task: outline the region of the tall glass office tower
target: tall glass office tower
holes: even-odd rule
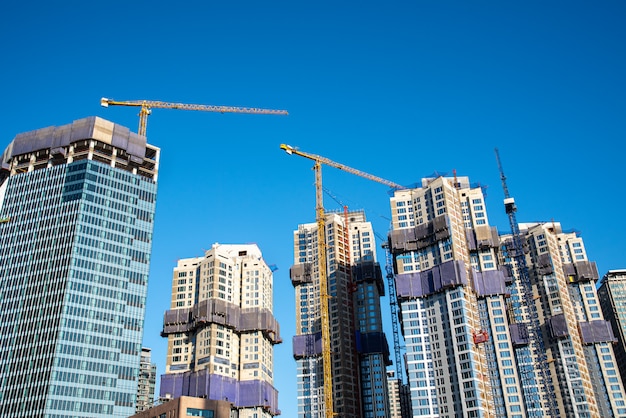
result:
[[[77,417],[128,416],[134,414],[140,360],[156,193],[159,149],[147,144],[145,139],[114,123],[91,116],[64,126],[47,128],[17,135],[3,154],[0,176],[0,398],[0,415],[15,417]]]

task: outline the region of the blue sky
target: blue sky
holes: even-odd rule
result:
[[[155,109],[148,123],[148,141],[161,148],[162,154],[144,343],[152,348],[160,373],[164,372],[166,341],[159,336],[163,312],[169,307],[172,269],[179,258],[199,256],[214,243],[258,243],[268,263],[279,266],[275,276],[275,311],[285,343],[275,347],[275,383],[284,417],[296,416],[295,369],[290,343],[295,328],[293,294],[288,272],[292,262],[292,230],[315,218],[313,178],[310,161],[283,153],[278,146],[284,142],[401,184],[412,184],[435,171],[456,172],[486,186],[489,221],[505,232],[509,227],[501,205],[503,196],[493,149],[498,146],[512,194],[517,198],[519,221],[553,220],[582,233],[590,259],[597,261],[599,272],[626,267],[626,228],[623,172],[626,104],[626,3],[618,1],[480,2],[433,1],[347,2],[271,2],[25,1],[0,4],[0,92],[1,138],[6,147],[16,134],[95,115],[135,129],[138,122],[136,108],[100,108],[99,97],[286,109],[290,116],[223,114]],[[386,236],[389,214],[387,187],[325,167],[324,185],[352,209],[365,209],[377,232]],[[326,197],[327,209],[339,209],[338,203]]]

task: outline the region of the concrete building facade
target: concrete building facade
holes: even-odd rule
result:
[[[389,416],[389,405],[387,387],[386,366],[390,364],[388,346],[382,327],[380,297],[385,293],[380,267],[376,260],[375,239],[372,227],[361,210],[344,213],[326,213],[326,238],[329,305],[334,410],[339,417],[370,417]],[[322,358],[320,289],[317,260],[318,254],[317,223],[300,224],[294,234],[294,264],[290,272],[296,299],[296,335],[293,340],[294,354],[297,364],[298,398],[298,416],[302,418],[320,418],[324,416],[323,381],[324,377]]]
[[[135,409],[156,196],[159,150],[128,129],[97,117],[89,117],[64,126],[47,128],[18,135],[4,151],[0,176],[0,301],[0,415],[15,417],[125,417],[133,414]]]
[[[260,418],[278,415],[278,392],[273,386],[273,371],[274,365],[273,346],[281,341],[278,323],[273,315],[273,275],[270,268],[263,259],[260,249],[254,244],[231,245],[215,244],[203,257],[180,259],[173,273],[171,308],[165,313],[163,333],[168,339],[168,350],[166,362],[166,374],[161,377],[160,395],[161,399],[171,399],[183,396],[191,396],[231,402],[238,413],[239,418]]]
[[[147,410],[139,412],[128,418],[178,418],[193,417],[216,418],[233,418],[230,402],[221,400],[213,400],[194,397],[182,396],[163,403]]]

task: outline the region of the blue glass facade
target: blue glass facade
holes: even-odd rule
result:
[[[142,170],[123,165],[131,159],[119,161],[124,149],[112,146],[110,141],[93,139],[99,126],[109,127],[114,124],[91,117],[91,136],[68,139],[65,149],[68,155],[60,158],[52,155],[49,148],[29,151],[24,158],[13,154],[8,177],[0,187],[0,216],[11,219],[0,225],[0,344],[0,415],[15,417],[93,417],[112,416],[125,417],[134,414],[140,361],[156,193],[155,176],[136,174]],[[36,162],[43,154],[47,162],[38,166]],[[28,161],[29,168],[20,169],[20,162]],[[45,133],[36,130],[39,139]]]

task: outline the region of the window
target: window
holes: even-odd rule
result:
[[[214,411],[210,410],[194,408],[187,408],[186,412],[186,416],[190,416],[203,417],[213,418],[214,416]]]

